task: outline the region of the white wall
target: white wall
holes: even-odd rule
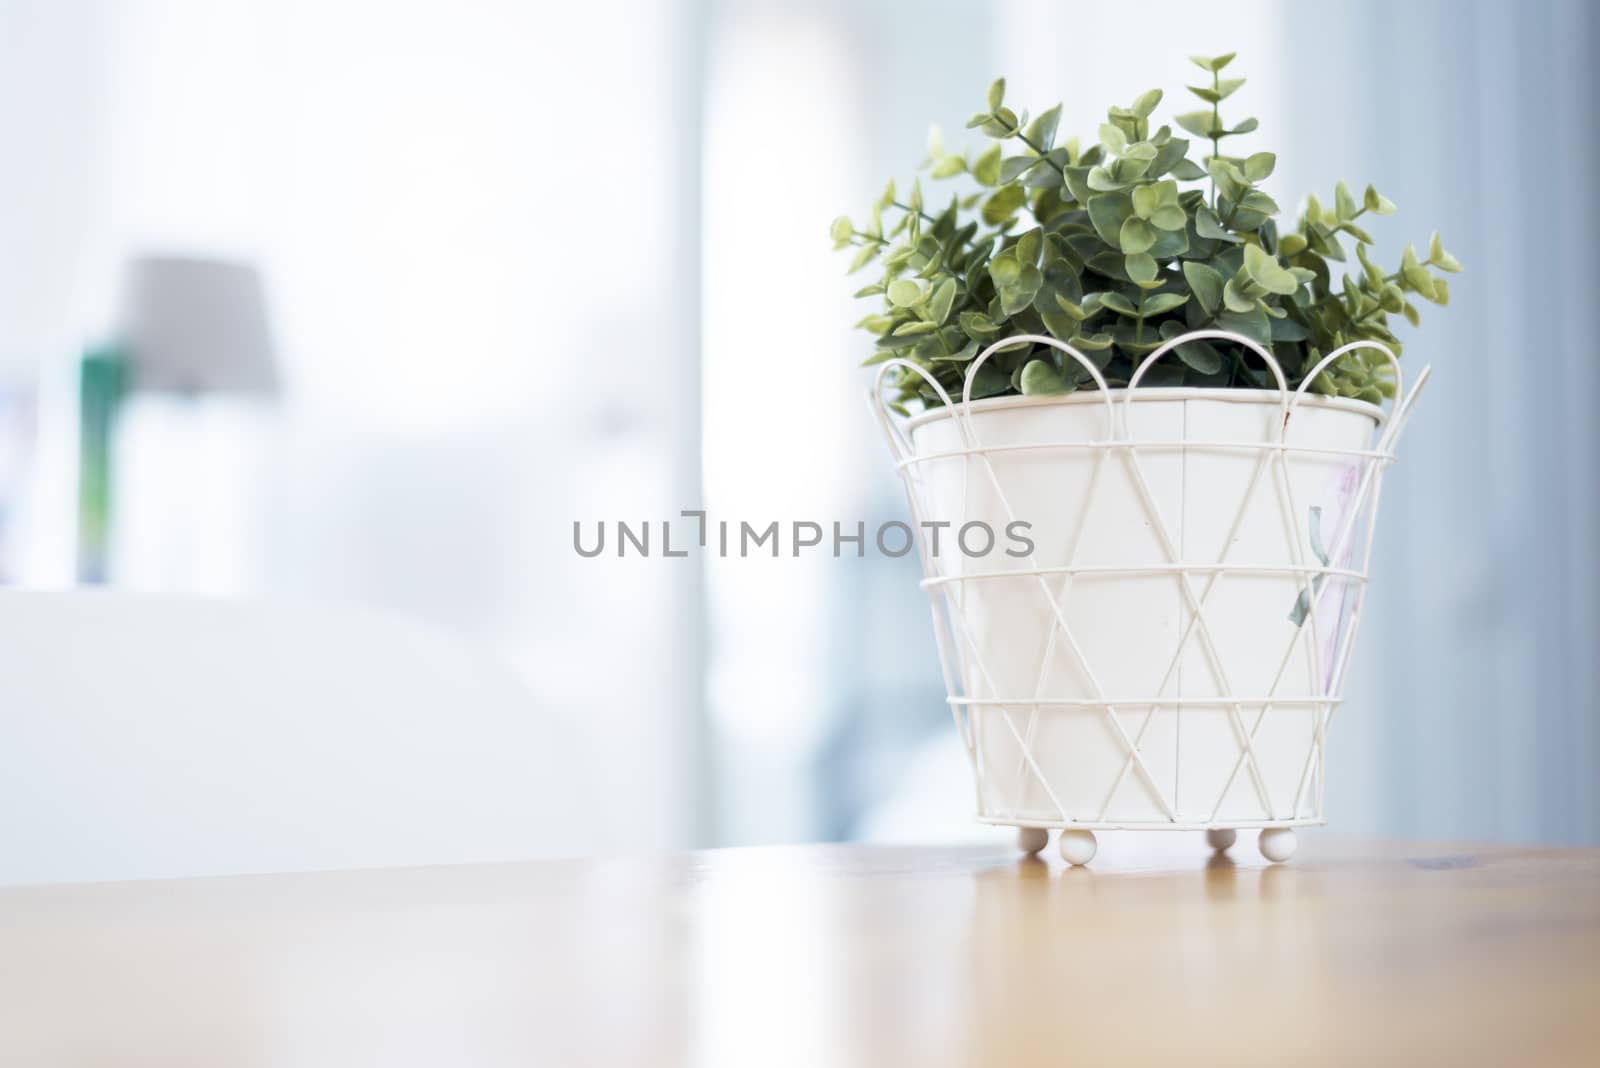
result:
[[[0,351],[57,378],[83,344],[110,332],[120,265],[130,253],[165,251],[252,259],[264,270],[286,389],[275,409],[136,398],[122,427],[118,582],[140,589],[298,594],[373,606],[450,628],[511,662],[548,713],[579,724],[567,746],[599,801],[570,807],[598,848],[647,849],[699,840],[700,637],[697,565],[578,560],[570,547],[572,520],[650,516],[693,506],[698,497],[697,262],[698,76],[692,32],[678,5],[615,0],[563,8],[509,2],[168,0],[42,4],[0,3],[6,54],[0,126],[13,165],[0,180],[0,232],[9,235],[0,306],[30,313],[0,316]],[[43,544],[71,547],[70,466],[49,481],[69,492],[39,519]],[[37,562],[28,578],[59,584],[71,551]],[[71,437],[63,395],[46,437]]]

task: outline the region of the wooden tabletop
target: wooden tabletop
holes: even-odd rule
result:
[[[249,1066],[699,1064],[752,1066],[1137,1064],[1600,1063],[1600,851],[1344,840],[1311,832],[1293,863],[1263,868],[1245,834],[1230,859],[1210,860],[1199,834],[1107,834],[1093,868],[1074,869],[997,850],[828,846],[720,851],[664,857],[0,890],[0,1063],[36,1066]]]

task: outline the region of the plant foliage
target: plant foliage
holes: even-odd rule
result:
[[[1245,81],[1221,76],[1234,55],[1193,58],[1207,78],[1188,89],[1206,105],[1173,118],[1188,139],[1150,121],[1164,94],[1155,89],[1110,112],[1094,144],[1057,140],[1058,105],[1030,119],[1006,106],[1004,78],[990,86],[986,108],[967,123],[992,141],[977,155],[947,151],[937,127],[931,130],[925,167],[933,180],[966,176],[978,190],[952,196],[943,209],[925,203],[920,179],[901,197],[892,180],[860,226],[843,216],[831,224],[835,248],[856,248],[851,273],[874,264],[882,277],[857,292],[882,304],[857,324],[877,338],[870,365],[901,356],[930,372],[953,396],[959,396],[967,366],[983,347],[1010,334],[1046,334],[1070,343],[1095,362],[1111,386],[1125,385],[1140,360],[1173,336],[1200,328],[1230,329],[1269,348],[1295,386],[1324,354],[1356,339],[1375,339],[1400,352],[1390,316],[1419,321],[1414,298],[1446,305],[1450,288],[1438,273],[1461,269],[1434,234],[1425,256],[1408,243],[1394,271],[1375,265],[1363,217],[1392,214],[1395,206],[1369,185],[1359,198],[1340,182],[1329,206],[1310,196],[1294,229],[1279,233],[1277,202],[1259,187],[1276,166],[1272,152],[1233,153],[1234,139],[1257,129],[1255,118],[1224,122],[1221,106]],[[1024,343],[990,357],[973,383],[972,397],[1059,394],[1094,385],[1087,371],[1050,347]],[[1260,360],[1239,346],[1196,340],[1149,370],[1141,384],[1261,388],[1276,385]],[[1394,393],[1387,361],[1371,350],[1345,355],[1310,385],[1317,392],[1378,402]],[[901,367],[896,405],[942,403],[921,377]],[[1345,238],[1354,245],[1355,264],[1349,264]]]

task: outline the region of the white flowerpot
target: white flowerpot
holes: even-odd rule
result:
[[[1378,438],[1385,414],[1371,404],[1281,391],[1134,388],[1047,398],[1008,398],[942,407],[890,430],[915,518],[925,534],[947,523],[936,554],[928,536],[920,543],[951,700],[973,769],[979,820],[1028,828],[1208,828],[1232,840],[1226,829],[1323,823],[1324,738],[1339,702],[1366,583],[1366,563],[1381,477],[1395,435]],[[968,557],[952,534],[977,521],[999,534],[993,552]],[[1033,551],[1025,554],[1003,532],[1025,522]]]

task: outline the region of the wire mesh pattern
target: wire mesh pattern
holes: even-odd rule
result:
[[[1360,618],[1382,477],[1428,372],[1408,392],[1394,353],[1376,342],[1359,341],[1326,355],[1293,391],[1271,353],[1239,334],[1207,330],[1175,337],[1148,355],[1124,390],[1111,391],[1093,361],[1059,339],[1029,334],[989,345],[969,366],[959,404],[924,369],[900,359],[882,365],[870,398],[907,492],[948,698],[972,771],[979,820],[1030,827],[1175,828],[1275,827],[1322,823],[1327,730],[1340,699]],[[1023,342],[1047,345],[1077,361],[1101,392],[1023,408],[973,408],[973,377],[996,351]],[[1139,389],[1147,371],[1180,344],[1205,338],[1229,341],[1255,351],[1272,375],[1277,390],[1235,391],[1231,408],[1212,391]],[[1393,367],[1397,401],[1386,423],[1367,405],[1336,406],[1306,395],[1308,384],[1333,361],[1362,348],[1378,351]],[[1014,505],[1041,506],[1060,511],[1028,551],[999,560],[936,553],[927,532],[980,520],[1000,526],[1031,519]],[[921,376],[945,403],[944,413],[898,423],[886,410],[882,380],[897,365]],[[1091,532],[1096,516],[1115,516],[1115,531]],[[1258,428],[1256,436],[1206,433],[1207,428]],[[1022,410],[1028,427],[1004,435]],[[1210,393],[1212,408],[1186,406]],[[1337,496],[1320,491],[1332,478]]]

